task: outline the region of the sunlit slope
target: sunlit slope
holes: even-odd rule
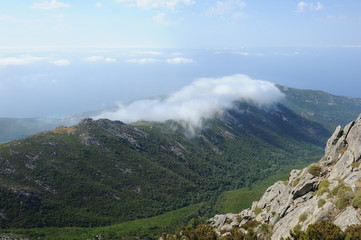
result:
[[[358,116],[361,111],[361,98],[354,98],[334,95],[323,91],[307,90],[296,89],[282,86],[278,86],[280,90],[284,93],[286,97],[282,102],[282,104],[308,119],[319,122],[327,127],[332,132],[337,125],[343,126]]]
[[[330,133],[319,124],[301,117],[282,105],[276,105],[267,109],[261,109],[247,103],[238,103],[234,109],[221,112],[215,118],[205,121],[201,128],[193,129],[185,128],[183,123],[169,121],[164,123],[148,122],[140,122],[130,125],[118,121],[85,119],[77,125],[68,128],[64,127],[42,133],[20,140],[0,145],[0,204],[1,227],[87,226],[99,226],[152,216],[174,209],[205,201],[211,206],[221,192],[249,185],[257,180],[265,178],[277,172],[280,166],[291,165],[316,160],[323,151],[323,144]]]

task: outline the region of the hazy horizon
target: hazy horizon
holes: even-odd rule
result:
[[[332,94],[360,98],[361,77],[361,1],[355,0],[341,3],[335,0],[325,1],[291,1],[278,4],[257,0],[253,1],[233,0],[206,1],[188,0],[109,0],[87,1],[53,0],[25,0],[20,2],[0,0],[0,29],[1,33],[0,44],[0,117],[64,117],[79,113],[100,109],[145,98],[172,94],[200,78],[219,78],[240,74],[256,79],[295,88],[321,90]]]

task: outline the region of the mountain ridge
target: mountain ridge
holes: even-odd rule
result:
[[[338,124],[344,125],[353,120],[361,110],[361,99],[334,95],[323,91],[315,90],[311,90],[297,89],[279,85],[275,85],[286,95],[285,99],[281,101],[281,104],[304,117],[310,120],[318,122],[326,126],[331,133]],[[26,137],[41,131],[50,130],[61,125],[70,126],[80,122],[81,119],[88,117],[92,117],[100,114],[103,110],[96,110],[74,115],[68,118],[61,119],[51,118],[0,118],[0,143],[8,142],[14,140]],[[115,110],[113,107],[108,110]]]
[[[86,119],[72,127],[61,127],[54,130],[40,133],[23,139],[0,145],[0,173],[2,214],[1,223],[2,227],[87,226],[107,225],[139,218],[157,215],[167,211],[203,201],[215,202],[220,192],[249,185],[278,171],[280,166],[296,164],[305,161],[313,161],[315,155],[320,153],[321,147],[329,132],[319,124],[302,118],[280,104],[268,109],[263,109],[247,103],[239,102],[236,108],[222,113],[218,118],[207,120],[202,129],[197,130],[193,137],[186,136],[184,126],[172,120],[165,123],[147,122],[130,125],[118,121]]]

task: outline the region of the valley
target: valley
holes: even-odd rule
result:
[[[281,89],[287,94],[282,103],[267,107],[259,107],[247,102],[236,102],[233,108],[219,112],[214,118],[204,120],[201,128],[191,128],[185,123],[170,120],[162,123],[141,121],[130,124],[104,119],[94,120],[86,118],[76,125],[58,128],[0,145],[1,213],[1,228],[5,229],[38,228],[27,232],[33,234],[45,234],[53,239],[54,233],[43,233],[54,227],[71,227],[69,231],[83,231],[98,227],[129,223],[131,227],[134,221],[142,221],[155,216],[170,216],[175,211],[180,211],[175,218],[176,224],[161,224],[157,227],[146,228],[145,233],[148,237],[173,230],[180,225],[186,225],[192,219],[202,218],[228,210],[239,211],[261,196],[264,189],[275,181],[284,178],[290,169],[316,161],[323,153],[324,143],[329,136],[331,128],[338,119],[334,114],[338,112],[344,113],[347,118],[351,118],[358,109],[359,100],[339,97],[323,93],[317,101],[320,104],[309,104],[307,90]],[[134,232],[116,230],[117,234],[123,236],[133,235]],[[251,195],[249,200],[236,200],[243,195]],[[231,204],[221,205],[227,201],[234,202],[235,208]],[[345,98],[354,105],[344,104]],[[257,190],[258,194],[252,195],[252,188]],[[180,214],[182,207],[186,213]],[[23,234],[25,230],[15,230]],[[336,104],[330,105],[330,99]],[[185,210],[190,208],[192,212]]]

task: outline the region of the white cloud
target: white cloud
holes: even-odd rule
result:
[[[189,59],[180,57],[176,57],[176,58],[167,59],[166,62],[172,64],[177,64],[188,63],[192,63],[194,62],[193,59]]]
[[[99,2],[98,2],[94,5],[97,7],[102,7],[103,5]]]
[[[247,52],[236,52],[232,54],[234,54],[244,56],[250,56],[251,54]]]
[[[34,63],[38,61],[44,60],[45,58],[40,57],[36,57],[30,56],[26,55],[28,56],[14,57],[0,58],[0,66],[13,66],[26,65]]]
[[[319,2],[317,2],[316,5],[313,5],[311,2],[310,6],[310,10],[313,11],[318,11],[323,9],[323,5]]]
[[[110,57],[106,58],[105,57],[104,61],[110,63],[116,62],[118,60],[114,58],[108,58]]]
[[[104,59],[103,57],[99,56],[93,56],[85,58],[84,59],[85,61],[94,62],[100,61]]]
[[[225,0],[223,1],[217,1],[216,4],[208,9],[205,14],[207,16],[212,16],[229,14],[233,15],[235,17],[239,18],[240,16],[244,17],[246,15],[243,13],[239,11],[244,8],[246,5],[244,1],[240,0]]]
[[[132,59],[126,60],[126,62],[131,63],[141,63],[139,64],[154,63],[159,62],[160,60],[152,58],[142,58],[140,59]]]
[[[32,5],[32,8],[38,9],[42,9],[46,10],[53,9],[57,8],[70,7],[70,5],[62,2],[58,2],[57,0],[50,0],[52,1],[47,1],[37,2]]]
[[[140,55],[163,55],[163,53],[158,51],[138,51],[136,52],[135,53],[135,54]]]
[[[112,63],[117,61],[117,59],[115,58],[106,57],[98,56],[91,56],[86,58],[85,58],[82,60],[89,62],[97,62],[102,61],[103,63],[103,61],[108,63]]]
[[[142,120],[151,121],[164,121],[172,119],[182,121],[187,123],[194,127],[200,127],[203,120],[212,117],[222,110],[232,108],[234,101],[241,100],[251,102],[261,106],[267,106],[275,103],[282,99],[283,95],[277,87],[272,83],[259,80],[254,80],[247,76],[239,74],[220,78],[203,78],[199,79],[187,86],[172,94],[166,98],[146,99],[133,102],[128,105],[119,104],[117,109],[114,111],[105,112],[94,118],[106,118],[114,120],[120,120],[129,123]]]
[[[307,10],[308,4],[306,3],[301,1],[301,3],[300,1],[297,5],[297,11],[300,12],[304,12],[305,10],[306,8]]]
[[[193,0],[117,0],[118,2],[122,2],[127,3],[128,6],[134,6],[144,8],[163,8],[174,9],[179,5],[190,5],[195,3],[195,1]]]
[[[59,66],[68,66],[70,63],[70,61],[65,59],[61,59],[57,60],[51,61],[52,64]]]
[[[8,58],[1,58],[0,61],[0,66],[4,66],[19,65],[24,65],[29,63],[25,60],[20,58],[10,57]]]
[[[297,10],[298,12],[313,11],[318,11],[323,9],[323,5],[319,2],[315,3],[317,4],[302,2],[304,1],[299,1],[301,2],[298,2],[297,6]]]
[[[343,48],[361,48],[361,45],[344,45],[340,46]]]
[[[153,16],[153,20],[158,24],[165,25],[171,25],[172,23],[167,17],[165,13],[157,13],[157,14]]]

